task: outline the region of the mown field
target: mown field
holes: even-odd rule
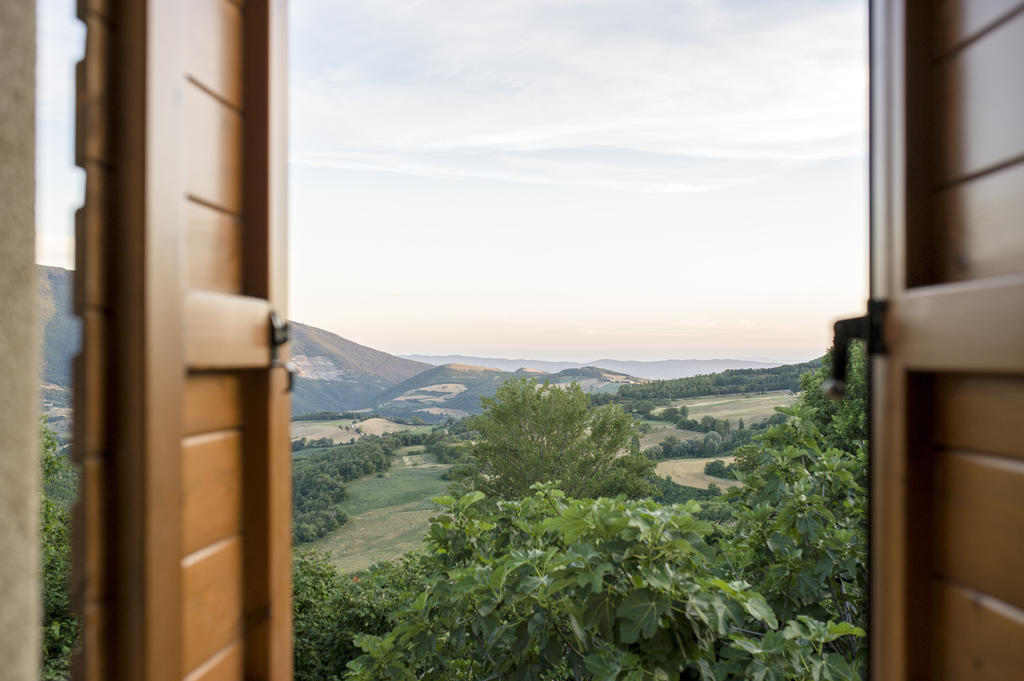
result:
[[[710,461],[721,460],[727,464],[731,463],[735,457],[729,456],[723,457],[674,459],[658,462],[656,472],[660,475],[669,477],[678,484],[691,487],[706,488],[712,483],[722,488],[737,486],[739,482],[735,480],[728,480],[704,474],[704,466]]]
[[[445,493],[448,483],[440,477],[449,466],[437,463],[431,455],[421,453],[421,447],[406,447],[399,451],[390,470],[381,477],[370,476],[345,485],[350,495],[342,506],[351,518],[343,527],[308,546],[315,549],[326,551],[334,564],[343,570],[350,572],[362,570],[379,561],[393,559],[419,546],[429,527],[429,519],[436,513],[430,499]]]
[[[291,439],[296,440],[304,437],[311,441],[329,437],[337,444],[347,443],[353,440],[358,440],[364,435],[381,435],[388,433],[411,430],[416,431],[429,431],[432,426],[414,426],[397,423],[385,418],[372,418],[361,421],[350,419],[337,419],[318,421],[292,421],[291,426]]]
[[[706,415],[721,419],[729,419],[733,427],[737,426],[740,418],[748,425],[771,416],[775,413],[774,408],[780,406],[790,406],[796,402],[798,396],[788,391],[775,391],[761,394],[738,394],[680,399],[672,402],[673,406],[686,406],[692,419],[699,420]]]

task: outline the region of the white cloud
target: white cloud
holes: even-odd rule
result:
[[[454,0],[433,2],[293,3],[292,133],[294,162],[434,176],[466,176],[656,191],[695,191],[741,183],[794,162],[860,156],[865,153],[865,9],[861,3],[727,3],[639,0],[635,3],[520,0]],[[709,160],[728,161],[709,173]]]

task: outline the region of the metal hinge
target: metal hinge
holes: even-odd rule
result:
[[[868,355],[883,354],[887,352],[883,327],[887,304],[886,300],[869,300],[868,305],[868,315],[840,320],[834,323],[834,338],[832,356],[832,377],[823,383],[822,390],[829,398],[838,399],[846,395],[847,384],[847,367],[850,342],[855,339],[866,340]]]
[[[297,372],[296,366],[291,362],[281,362],[278,357],[278,348],[289,341],[289,326],[287,320],[282,317],[275,311],[271,311],[269,316],[270,330],[270,338],[271,368],[284,368],[288,374],[287,392],[291,393],[294,386],[294,379]]]

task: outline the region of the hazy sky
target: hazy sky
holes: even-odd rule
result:
[[[291,0],[291,316],[370,346],[396,353],[471,354],[578,360],[736,357],[803,360],[825,350],[834,317],[860,312],[866,298],[866,8],[863,1],[553,0]],[[71,0],[42,0],[40,7],[40,262],[68,265],[72,212],[82,189],[71,159],[73,60],[81,42]]]

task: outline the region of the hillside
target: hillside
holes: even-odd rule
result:
[[[586,367],[595,367],[643,379],[660,380],[682,378],[734,369],[752,369],[779,366],[777,362],[725,359],[678,359],[651,361],[638,361],[607,359],[600,359],[588,362],[553,361],[528,359],[513,359],[450,355],[441,356],[425,355],[404,355],[405,358],[437,366],[448,364],[463,364],[490,367],[512,372],[525,368],[551,373]]]
[[[363,346],[327,331],[291,321],[291,335],[293,360],[299,371],[292,399],[292,414],[326,410],[342,411],[367,407],[377,394],[428,369],[431,365],[405,359]],[[80,323],[72,313],[73,271],[39,265],[41,319],[43,326],[43,350],[42,381],[65,389],[70,386],[72,357],[79,351]],[[66,402],[67,398],[59,396],[57,387],[45,390],[44,399],[55,402]]]
[[[292,414],[298,414],[324,410],[343,411],[367,407],[380,392],[430,369],[430,365],[405,359],[361,345],[324,330],[296,322],[290,322],[292,360],[298,368],[298,375],[292,397]]]
[[[385,391],[377,396],[372,410],[385,415],[400,416],[419,416],[425,420],[438,420],[448,416],[459,417],[481,412],[481,397],[493,395],[499,386],[511,377],[524,376],[560,385],[576,382],[587,392],[614,392],[622,385],[644,383],[634,377],[594,367],[571,368],[555,373],[526,370],[511,372],[493,368],[460,364],[447,364],[424,372]]]
[[[72,314],[73,271],[55,267],[40,266],[38,269],[40,285],[40,314],[43,330],[42,381],[47,383],[68,388],[71,384],[72,375],[72,358],[79,351],[80,323],[77,317]]]

